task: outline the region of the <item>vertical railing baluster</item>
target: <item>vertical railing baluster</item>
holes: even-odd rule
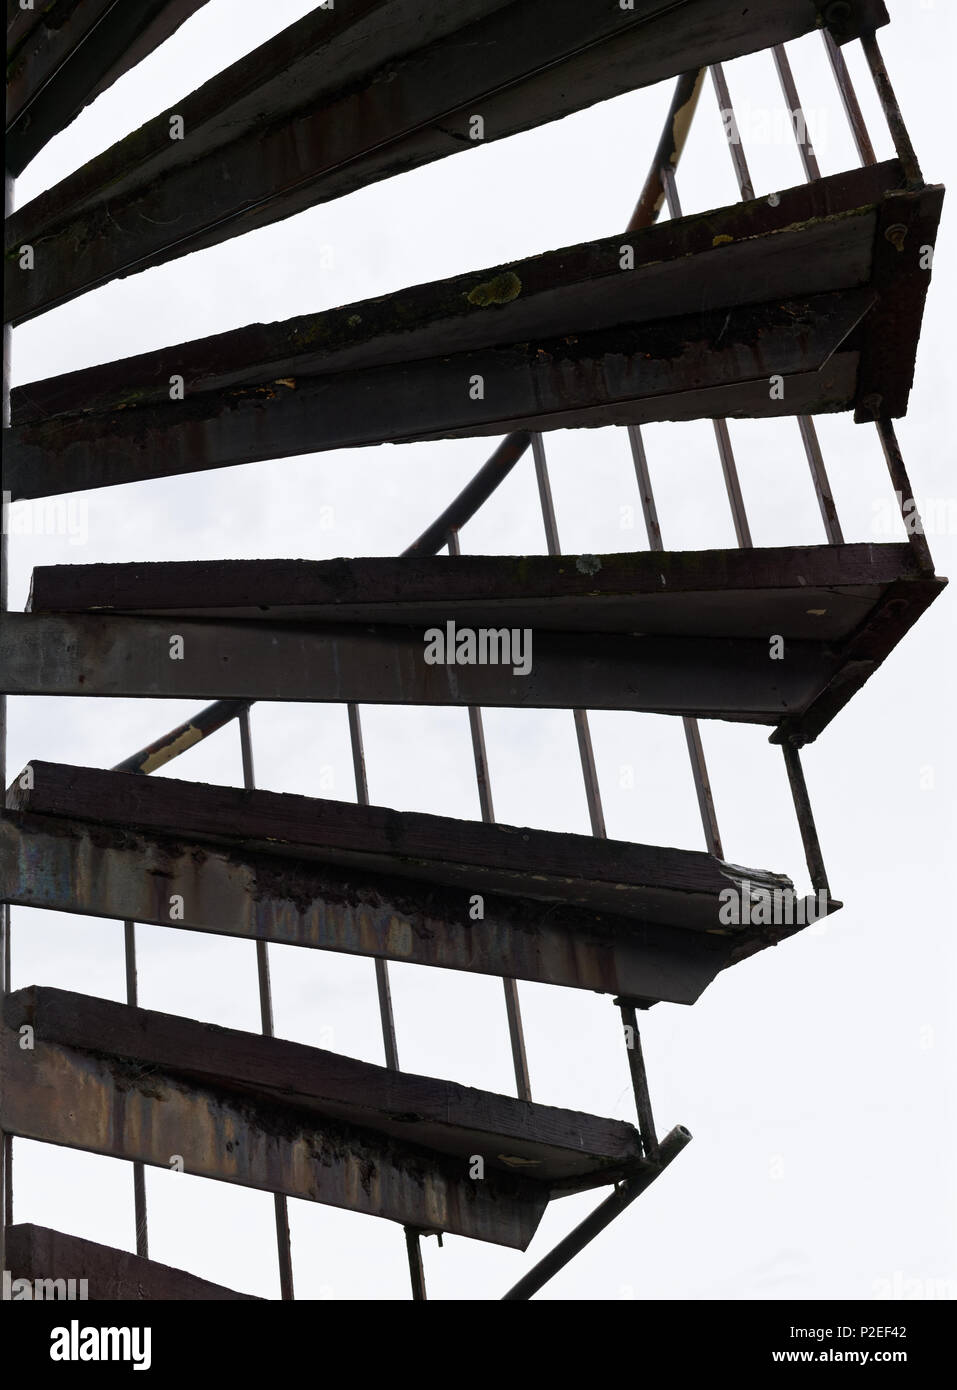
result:
[[[506,1013],[517,1093],[520,1099],[530,1101],[532,1097],[517,980],[503,977]],[[494,813],[481,708],[470,706],[468,710],[474,765],[482,819],[486,823],[494,823]],[[449,533],[447,542],[450,556],[456,557],[461,554],[458,533],[454,530]]]
[[[573,713],[592,834],[600,839],[607,836],[587,713],[585,710],[575,709]],[[549,555],[561,555],[561,550],[542,436],[537,432],[532,435],[533,455],[547,546]]]
[[[880,416],[875,424],[909,542],[922,569],[931,574],[934,570],[933,562],[892,421]],[[910,182],[920,184],[922,180],[915,153],[901,115],[874,35],[862,43],[897,152]],[[872,165],[878,162],[843,54],[829,33],[824,31],[825,44],[862,166]]]
[[[923,185],[923,178],[917,156],[902,116],[880,49],[875,30],[861,34],[860,40],[897,155],[909,185],[916,187]]]
[[[376,956],[374,963],[380,1019],[386,1063],[389,1070],[400,1071],[389,975],[388,962]],[[350,702],[347,708],[356,792],[358,805],[369,806],[368,786],[359,705]],[[404,1227],[413,1301],[426,1301],[427,1297],[421,1248],[421,1234],[411,1227]]]
[[[147,1201],[145,1179],[145,1164],[135,1159],[132,1165],[133,1171],[135,1234],[136,1254],[144,1259],[149,1257]],[[138,992],[135,925],[134,921],[128,920],[124,922],[124,949],[126,998],[127,1006],[138,1007]]]
[[[627,1055],[644,1156],[651,1162],[658,1161],[658,1146],[636,1013],[636,1001],[620,997],[616,1001],[625,1031]],[[573,712],[592,833],[597,838],[606,838],[606,828],[587,712],[578,708]],[[548,553],[555,556],[562,554],[542,434],[536,432],[532,436],[533,455]],[[631,426],[629,430],[645,516],[650,534],[660,534],[643,443],[638,426]],[[701,767],[695,767],[696,786],[701,775],[706,780],[701,752]]]
[[[714,419],[712,423],[714,431],[737,542],[740,547],[750,547],[752,543],[750,529],[727,424],[724,419]],[[682,211],[674,171],[668,166],[663,166],[661,173],[669,214],[673,218],[682,217]]]
[[[800,415],[797,420],[827,539],[829,544],[843,544],[843,535],[832,490],[812,416]],[[808,128],[786,52],[782,45],[773,50],[775,64],[787,106],[790,123],[798,148],[807,183],[820,179],[820,169],[808,137]]]
[[[828,29],[824,28],[822,32],[826,50],[839,91],[847,118],[858,152],[862,165],[874,165],[877,161],[876,156],[856,93],[840,46],[836,43]]]
[[[772,47],[772,53],[781,86],[787,105],[790,120],[807,182],[813,182],[820,178],[820,168],[810,138],[808,129],[785,48],[779,44]]]
[[[283,1194],[274,1193],[274,1207],[281,1294],[282,1301],[291,1301],[295,1298],[287,1197]],[[256,945],[257,969],[261,1017],[261,1031],[265,1037],[274,1037],[274,1022],[268,952],[268,942],[257,938]],[[239,724],[244,789],[255,790],[255,779],[249,708],[244,706],[236,716]]]

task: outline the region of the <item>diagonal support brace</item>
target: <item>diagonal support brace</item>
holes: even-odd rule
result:
[[[578,1254],[639,1196],[643,1193],[691,1140],[692,1134],[684,1127],[679,1125],[672,1129],[660,1144],[658,1166],[622,1183],[587,1217],[562,1240],[503,1296],[503,1301],[527,1301]]]

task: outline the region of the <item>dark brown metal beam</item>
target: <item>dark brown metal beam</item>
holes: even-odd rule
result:
[[[14,498],[341,446],[421,437],[494,432],[505,420],[534,427],[682,417],[716,411],[715,395],[742,414],[788,413],[809,400],[815,409],[840,409],[857,402],[856,361],[830,358],[875,301],[860,287],[870,276],[878,214],[904,176],[892,161],[787,191],[773,208],[763,199],[625,234],[635,266],[622,269],[622,235],[270,327],[257,326],[23,387],[14,393],[9,471]],[[885,276],[908,270],[904,292],[895,282],[895,301],[907,319],[896,332],[897,367],[885,352],[866,377],[867,394],[889,374],[908,377],[928,272],[914,273],[901,262],[883,268]],[[939,189],[894,196],[892,225],[918,217],[922,237],[939,209]],[[786,385],[783,401],[768,386],[771,374],[805,378]]]
[[[403,288],[389,295],[268,325],[257,324],[15,388],[11,404],[13,425],[38,424],[48,419],[169,406],[171,376],[182,376],[186,399],[258,385],[294,387],[299,378],[406,362],[506,344],[599,330],[859,287],[869,279],[878,212],[891,191],[904,188],[904,172],[896,159],[782,191],[773,207],[765,198],[727,206],[423,285]]]
[[[175,1077],[280,1104],[298,1112],[333,1119],[464,1161],[466,1168],[473,1154],[486,1156],[486,1168],[509,1175],[521,1167],[545,1190],[590,1188],[629,1168],[642,1167],[640,1137],[632,1124],[576,1111],[535,1104],[439,1079],[398,1071],[288,1040],[236,1030],[57,989],[32,986],[6,998],[3,1019],[19,1051],[21,1025],[30,1024],[35,1042],[55,1043],[84,1052],[100,1052]]]
[[[325,1204],[431,1230],[437,1229],[518,1249],[527,1248],[547,1204],[548,1190],[520,1178],[489,1176],[482,1183],[468,1179],[468,1165],[407,1144],[236,1091],[182,1080],[150,1064],[57,1043],[38,1041],[32,1053],[22,1052],[9,1025],[0,1040],[1,1114],[6,1131],[17,1136],[169,1169],[170,1161],[182,1159],[181,1172]]]
[[[945,579],[921,572],[911,546],[800,549],[791,554],[791,581],[778,561],[788,562],[789,551],[773,552],[768,566],[724,564],[720,551],[696,575],[680,555],[660,555],[660,572],[632,557],[584,557],[585,569],[550,586],[545,557],[505,560],[502,575],[514,569],[519,586],[488,584],[487,556],[458,578],[449,564],[447,600],[434,599],[443,576],[417,561],[395,613],[371,588],[351,587],[342,605],[352,621],[335,621],[333,590],[319,564],[296,576],[276,561],[276,580],[290,579],[291,605],[267,618],[232,618],[227,609],[208,620],[171,611],[155,615],[33,613],[0,615],[1,685],[10,694],[221,699],[197,721],[215,728],[241,703],[255,699],[534,708],[609,708],[716,718],[776,726],[797,743],[812,742],[882,663],[947,584]],[[127,772],[157,766],[202,737],[197,726],[189,722],[119,767]],[[329,562],[326,574],[372,581],[402,578],[401,561],[373,561],[364,577],[360,562]],[[464,632],[495,637],[490,663],[457,664],[452,658]],[[437,632],[446,642],[440,665],[425,661]],[[147,602],[149,577],[124,594]],[[606,595],[592,568],[607,561]],[[521,645],[505,662],[502,639]],[[324,614],[319,621],[303,620],[313,604]],[[246,603],[240,574],[234,595]],[[209,598],[215,601],[217,581],[210,575]],[[521,567],[527,566],[526,593],[521,592]],[[711,589],[709,575],[728,587]],[[642,592],[640,574],[652,579]]]
[[[7,107],[5,160],[12,173],[18,176],[45,144],[77,116],[81,109],[170,37],[207,0],[65,0],[37,0],[30,11],[16,5],[24,22],[7,23]]]
[[[529,897],[705,931],[715,928],[719,893],[746,881],[758,888],[791,889],[790,879],[776,873],[727,865],[706,853],[393,810],[382,807],[127,774],[35,761],[15,778],[6,796],[9,810],[74,820],[80,807],[84,818],[127,831],[140,830],[347,868],[429,881],[463,891],[463,919],[470,895],[483,892]]]
[[[262,1037],[63,991],[32,986],[4,998],[0,1060],[3,1128],[13,1134],[167,1167],[178,1154],[184,1171],[361,1211],[425,1230],[443,1230],[525,1249],[552,1193],[581,1190],[645,1171],[638,1132],[627,1123],[540,1105],[373,1065],[279,1039]],[[21,1048],[23,1026],[32,1028],[32,1049]]]
[[[225,399],[218,393],[168,412],[158,407],[96,419],[55,420],[10,431],[7,474],[13,498],[45,496],[338,448],[498,434],[506,421],[524,429],[556,429],[723,416],[759,417],[851,409],[857,393],[859,351],[846,340],[876,302],[867,290],[760,308],[729,311],[667,325],[626,326],[614,334],[579,336],[576,342],[556,340],[297,381],[294,387],[245,390]],[[768,380],[780,376],[784,397],[771,400]]]
[[[909,190],[897,190],[889,194],[880,207],[872,264],[872,281],[880,297],[861,346],[861,358],[855,406],[855,421],[861,423],[905,415],[914,375],[916,353],[936,241],[944,191],[939,185]]]
[[[746,7],[724,0],[635,0],[634,8],[584,6],[577,0],[461,0],[453,7],[423,5],[421,0],[356,0],[348,6],[318,8],[18,212],[8,236],[7,311],[19,322],[108,280],[224,240],[408,169],[560,117],[629,90],[796,37],[820,25],[822,7],[812,0],[754,0]],[[872,29],[888,20],[881,0],[856,0],[844,19],[848,35]],[[23,274],[8,253],[28,242],[36,251],[35,270]],[[173,117],[182,119],[181,138],[170,138]],[[84,0],[93,10],[106,0]]]
[[[7,1266],[11,1279],[11,1297],[15,1300],[18,1296],[51,1299],[60,1296],[60,1281],[67,1287],[62,1297],[69,1295],[70,1281],[74,1282],[74,1297],[80,1298],[80,1290],[85,1283],[84,1297],[92,1301],[262,1301],[255,1296],[237,1292],[184,1271],[124,1251],[33,1224],[19,1223],[7,1229]],[[30,1295],[16,1287],[16,1280],[27,1280],[31,1291]]]
[[[350,868],[214,845],[195,837],[115,829],[88,820],[7,812],[0,815],[0,894],[14,905],[221,934],[277,944],[312,948],[640,998],[646,1006],[661,1001],[691,1005],[726,966],[797,931],[798,927],[748,929],[721,925],[714,911],[710,930],[688,930],[670,923],[663,908],[655,920],[641,921],[620,912],[583,908],[567,902],[483,891],[479,918],[471,892],[430,881],[426,867],[417,879]]]
[[[801,742],[815,738],[892,650],[945,585],[908,543],[566,557],[424,556],[316,561],[232,561],[41,567],[34,571],[29,615],[0,620],[9,690],[49,693],[207,695],[242,689],[251,698],[394,700],[403,695],[414,703],[466,704],[476,691],[492,704],[651,709],[784,725]],[[533,671],[521,678],[500,667],[447,667],[445,680],[424,663],[425,631],[446,631],[449,621],[461,628],[530,631]],[[116,769],[151,770],[230,717],[243,702],[222,700]],[[185,661],[168,660],[169,638],[175,631],[186,642]],[[262,663],[256,655],[265,642],[287,659]],[[669,662],[683,675],[677,687],[664,669]],[[772,660],[771,637],[785,644]],[[65,609],[87,615],[63,619]]]
[[[884,414],[901,413],[906,405],[929,271],[920,267],[921,247],[932,241],[942,190],[878,193],[901,173],[893,161],[791,190],[772,209],[765,199],[627,234],[636,267],[622,270],[623,235],[270,327],[257,326],[20,388],[14,395],[7,473],[14,500],[341,447],[496,433],[507,423],[523,430],[729,415],[764,416],[869,407],[880,399]],[[875,252],[877,230],[884,225],[904,249]]]
[[[840,640],[854,633],[890,585],[929,577],[909,544],[896,542],[722,550],[635,552],[594,555],[418,555],[320,560],[266,559],[39,566],[33,570],[28,609],[35,614],[76,613],[207,619],[246,619],[283,625],[298,623],[361,624],[424,628],[453,619],[458,625],[532,627],[534,631],[609,632],[718,637],[767,637],[774,632],[792,640]]]
[[[0,679],[7,694],[141,698],[274,700],[304,702],[479,706],[515,708],[600,708],[688,715],[774,725],[787,716],[798,718],[841,671],[840,651],[816,641],[790,641],[784,660],[770,660],[769,638],[707,638],[540,631],[528,636],[497,625],[491,630],[498,651],[486,665],[478,649],[466,665],[455,661],[456,628],[444,646],[451,659],[435,664],[425,659],[433,641],[421,627],[278,624],[267,622],[139,617],[8,613],[0,616]],[[523,666],[515,652],[503,661],[500,634],[524,651]]]

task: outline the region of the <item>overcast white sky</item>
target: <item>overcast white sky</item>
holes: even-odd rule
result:
[[[832,886],[844,912],[723,975],[692,1009],[661,1004],[645,1017],[643,1037],[658,1130],[686,1124],[696,1138],[666,1175],[538,1297],[573,1299],[851,1298],[955,1292],[954,898],[946,875],[954,860],[953,593],[949,590],[803,759]],[[604,235],[623,229],[659,135],[672,83],[622,97],[542,129],[456,156],[82,297],[14,332],[14,385],[257,321],[277,320]],[[10,607],[22,609],[34,564],[173,559],[386,555],[402,549],[450,500],[491,450],[487,439],[328,453],[92,492],[74,498],[82,536],[13,539]],[[308,0],[212,0],[161,49],[103,96],[43,152],[17,183],[19,206],[313,7]],[[246,1292],[278,1297],[271,1195],[148,1169],[151,1255]],[[514,1090],[500,982],[393,964],[393,993],[402,1068],[508,1093]],[[704,843],[679,719],[600,712],[591,725],[610,836],[699,849]],[[520,984],[534,1098],[632,1120],[633,1105],[617,1010],[605,996]],[[760,729],[711,722],[701,725],[727,859],[790,874],[803,892],[809,887],[780,752]],[[479,815],[465,710],[363,708],[370,795],[374,803],[476,819]],[[486,730],[496,817],[505,822],[588,833],[587,815],[571,713],[487,711]],[[141,1004],[251,1031],[259,1028],[254,946],[246,942],[143,926],[138,928]],[[553,432],[545,438],[563,549],[595,553],[646,546],[625,431]],[[956,30],[952,0],[888,0],[893,22],[879,36],[928,183],[953,181],[952,67]],[[382,1062],[372,960],[271,947],[277,1034]],[[9,773],[33,758],[109,767],[198,708],[182,701],[10,700]],[[14,1217],[134,1249],[131,1168],[114,1160],[16,1141]],[[406,1247],[398,1225],[294,1200],[289,1203],[299,1298],[407,1298]],[[909,415],[897,426],[917,497],[954,502],[953,357],[945,312],[955,301],[953,211],[946,203]],[[645,435],[667,548],[729,547],[735,543],[710,422],[648,427]],[[794,420],[731,423],[755,545],[824,543],[823,530]],[[273,790],[354,798],[345,708],[259,704],[252,715],[258,784]],[[123,999],[123,927],[112,922],[14,909],[13,987],[39,983]],[[588,1194],[552,1204],[527,1255],[453,1237],[423,1245],[431,1298],[497,1298],[597,1202]],[[878,540],[893,497],[874,429],[833,415],[818,422],[846,540]],[[726,65],[757,194],[803,181],[769,53]],[[461,534],[463,551],[492,554],[546,550],[530,455]],[[824,174],[858,164],[820,38],[811,36],[788,47]],[[737,191],[712,88],[707,84],[678,178],[685,213],[733,203]],[[163,770],[180,778],[241,784],[238,731],[230,726]],[[893,153],[858,44],[845,50],[880,159]],[[954,571],[955,534],[929,536],[939,574]]]

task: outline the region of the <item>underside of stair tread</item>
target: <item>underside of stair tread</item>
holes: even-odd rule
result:
[[[481,886],[436,883],[427,864],[413,878],[386,860],[374,870],[301,857],[292,846],[272,853],[163,828],[145,831],[76,816],[7,811],[0,815],[0,876],[8,900],[16,905],[225,935],[588,990],[634,999],[647,1006],[663,1001],[688,1005],[726,968],[799,932],[811,918],[788,887],[771,888],[763,874],[749,891],[729,880],[724,893],[742,906],[737,916],[722,909],[721,895],[708,901],[688,894],[661,896],[654,910],[637,899],[608,908],[580,904],[584,886],[517,878],[502,893]],[[779,903],[777,918],[756,906]],[[751,921],[741,919],[745,901]],[[841,905],[829,899],[828,913]]]
[[[552,1194],[551,1178],[535,1182],[508,1169],[513,1140],[485,1133],[494,1155],[480,1148],[482,1129],[419,1122],[422,1112],[412,1107],[413,1091],[393,1095],[399,1108],[389,1115],[356,1101],[352,1108],[303,1096],[308,1083],[286,1073],[284,1083],[273,1065],[291,1044],[261,1049],[277,1040],[240,1034],[225,1043],[201,1024],[56,991],[32,988],[5,997],[0,1043],[0,1123],[7,1134],[168,1169],[174,1155],[181,1172],[380,1217],[422,1230],[440,1230],[521,1249],[527,1248]],[[613,1180],[618,1168],[599,1155],[593,1169],[586,1172],[579,1154],[576,1174],[563,1180],[574,1189]],[[488,1169],[482,1182],[470,1175],[470,1160],[455,1150],[467,1135]],[[207,1065],[218,1054],[226,1078],[221,1083]],[[329,1056],[306,1049],[309,1059],[296,1054],[295,1065]],[[34,1029],[30,1050],[21,1047],[24,1026]],[[547,1168],[546,1155],[534,1155],[535,1167]],[[560,1150],[547,1145],[549,1156],[561,1158]],[[429,1096],[415,1094],[427,1110]]]
[[[628,1123],[511,1098],[442,1080],[394,1070],[301,1044],[50,988],[32,986],[13,994],[3,1008],[8,1027],[30,1023],[36,1039],[115,1057],[169,1074],[273,1100],[296,1110],[329,1117],[458,1157],[485,1152],[490,1166],[508,1172],[519,1168],[536,1182],[559,1185],[643,1162],[637,1130]]]
[[[889,655],[947,582],[925,570],[907,543],[571,556],[484,556],[232,561],[41,567],[34,570],[29,614],[0,617],[0,640],[10,689],[19,693],[220,697],[640,710],[770,724],[799,744],[813,740]],[[188,662],[168,661],[168,620],[187,643]],[[524,670],[505,658],[504,639],[528,650]],[[477,644],[468,661],[458,660],[461,642]],[[782,640],[775,659],[769,655],[771,638]]]
[[[470,896],[485,890],[629,915],[644,920],[704,931],[717,930],[720,893],[746,883],[771,891],[794,890],[786,875],[725,864],[707,853],[408,812],[260,790],[254,791],[35,761],[13,781],[7,795],[8,808],[30,814],[71,819],[79,816],[123,830],[153,830],[178,839],[192,838],[224,846],[432,882],[461,890],[465,909]]]
[[[0,1124],[8,1134],[163,1167],[177,1154],[184,1172],[375,1215],[423,1230],[443,1231],[526,1249],[551,1198],[635,1176],[653,1180],[660,1167],[644,1158],[638,1131],[628,1123],[502,1096],[446,1081],[396,1071],[285,1040],[233,1030],[55,989],[31,986],[4,997],[0,1049]],[[25,1028],[31,1029],[31,1048],[21,1046]]]
[[[908,188],[896,160],[784,191],[773,205],[763,198],[278,324],[247,328],[20,387],[13,394],[8,473],[14,499],[344,447],[499,433],[506,428],[544,429],[706,417],[783,415],[854,409],[859,420],[905,413],[929,274],[920,248],[933,243],[943,192],[939,187]],[[173,380],[182,380],[184,397],[170,399]],[[621,268],[629,248],[635,266]]]

